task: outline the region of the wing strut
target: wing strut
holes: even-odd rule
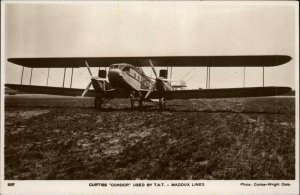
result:
[[[206,79],[206,89],[209,89],[210,87],[210,68],[211,67],[207,66],[207,70]]]
[[[263,88],[264,86],[264,65],[263,67]]]
[[[24,66],[22,66],[22,70],[21,79],[21,86],[23,83],[23,76],[24,70]]]
[[[63,86],[62,86],[64,89],[65,78],[66,68],[64,68],[64,73],[63,82]]]
[[[210,90],[210,86],[211,74],[211,67],[209,67],[209,82],[208,87]]]
[[[72,84],[73,76],[73,69],[72,67],[71,75],[70,88],[72,88]]]
[[[168,80],[169,72],[169,66],[167,66],[167,78]]]
[[[30,81],[29,85],[31,85],[32,76],[33,68],[31,68]]]
[[[246,67],[244,65],[243,78],[243,86],[245,89],[245,75]]]
[[[50,69],[51,68],[48,68],[47,79],[47,87],[48,85],[49,77]]]
[[[207,66],[206,77],[206,88],[207,90],[208,77],[208,68]]]

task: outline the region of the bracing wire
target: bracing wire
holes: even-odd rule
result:
[[[220,83],[221,83],[229,79],[238,73],[236,72],[238,71],[235,72],[224,79],[223,79],[216,84],[217,87]]]
[[[187,82],[193,78],[196,74],[197,73],[198,73],[202,70],[200,69],[198,70],[197,70],[186,80],[185,81]]]
[[[192,72],[196,67],[193,67],[190,71],[183,76],[180,80],[182,80]]]

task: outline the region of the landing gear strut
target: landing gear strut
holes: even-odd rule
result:
[[[99,97],[96,97],[94,100],[94,108],[97,109],[101,109],[102,107],[103,102],[103,98]]]
[[[141,111],[142,110],[143,102],[140,98],[139,103],[139,110]]]
[[[132,92],[130,96],[130,99],[131,109],[134,109],[134,105],[135,101],[138,101],[139,103],[139,110],[142,110],[143,101],[142,96],[143,95],[139,92]]]
[[[130,98],[131,109],[134,109],[134,98],[131,93]]]
[[[105,103],[106,103],[111,99],[109,99],[102,97],[95,97],[94,102],[94,108],[97,109],[102,109],[102,105]]]
[[[160,98],[159,101],[159,110],[163,111],[164,109],[165,111],[166,106],[165,102],[165,98]]]

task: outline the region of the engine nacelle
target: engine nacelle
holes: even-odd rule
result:
[[[98,77],[102,78],[106,78],[107,73],[106,70],[99,70],[98,75]]]
[[[159,77],[163,77],[163,78],[167,79],[168,75],[168,70],[166,69],[161,69],[159,72]]]

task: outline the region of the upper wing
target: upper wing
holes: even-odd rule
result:
[[[292,59],[290,56],[282,55],[254,55],[252,56],[156,56],[134,57],[81,57],[59,58],[9,58],[8,61],[13,63],[27,67],[36,68],[46,68],[50,67],[55,68],[61,68],[68,67],[66,68],[77,67],[85,67],[85,61],[87,61],[91,67],[107,67],[112,64],[117,63],[128,63],[132,64],[136,66],[145,67],[150,66],[149,59],[151,59],[154,65],[158,67],[164,67],[168,66],[179,67],[204,67],[208,66],[213,67],[244,67],[242,66],[251,67],[275,66],[287,63]]]
[[[182,90],[166,91],[163,96],[167,99],[188,99],[209,98],[222,98],[253,97],[274,96],[283,94],[287,93],[291,91],[291,88],[287,87],[249,87],[245,88],[225,88],[215,89],[193,90]],[[151,99],[155,99],[159,97],[158,91],[154,91],[150,96],[149,98]]]

